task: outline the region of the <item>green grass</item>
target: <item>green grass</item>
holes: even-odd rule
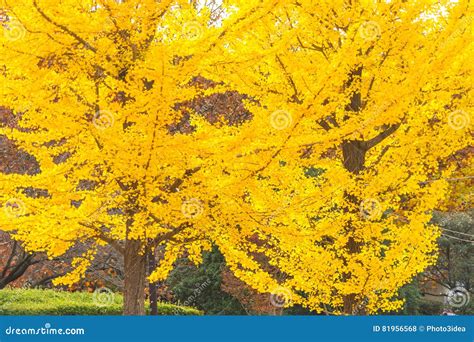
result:
[[[84,292],[70,292],[46,289],[2,289],[0,292],[0,315],[121,315],[123,299],[122,295],[118,293],[105,292],[96,294]],[[202,315],[202,312],[194,308],[181,306],[165,303],[158,303],[158,315]]]

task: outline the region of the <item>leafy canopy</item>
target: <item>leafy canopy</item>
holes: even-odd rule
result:
[[[345,312],[391,310],[402,304],[392,300],[398,288],[433,262],[438,228],[429,224],[430,212],[447,193],[449,175],[455,171],[448,158],[473,142],[468,117],[472,107],[472,39],[471,4],[467,1],[393,1],[389,2],[303,1],[226,1],[215,6],[185,1],[106,1],[6,0],[1,54],[2,104],[14,110],[17,127],[1,126],[0,132],[38,160],[41,171],[34,175],[1,175],[1,200],[5,209],[0,215],[2,229],[13,231],[29,250],[47,251],[50,256],[60,256],[76,243],[90,243],[90,251],[75,261],[76,271],[60,280],[67,285],[79,280],[99,245],[111,244],[123,252],[126,241],[140,240],[143,252],[160,246],[165,252],[158,268],[149,278],[153,281],[165,278],[180,255],[200,263],[202,252],[217,244],[235,275],[261,292],[275,292],[285,298],[286,304],[299,303],[317,311]],[[234,90],[246,95],[245,105],[252,115],[233,123],[223,114],[211,122],[191,107],[183,114],[183,104],[211,96],[223,96]],[[200,82],[197,75],[213,83]]]

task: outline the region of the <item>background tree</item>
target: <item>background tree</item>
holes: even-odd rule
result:
[[[474,257],[474,209],[465,212],[443,213],[439,212],[435,213],[434,221],[438,223],[442,230],[442,235],[439,239],[439,257],[437,263],[427,269],[422,280],[422,293],[425,294],[438,296],[442,299],[446,306],[459,313],[472,314],[473,307],[472,303],[469,303],[469,298],[474,295],[473,286],[474,277],[473,273]],[[444,289],[444,292],[438,293],[430,290],[430,285],[438,285],[435,287]],[[458,296],[461,298],[447,298],[450,296]],[[449,301],[453,301],[454,306],[450,305]],[[455,294],[458,290],[464,292]]]
[[[439,256],[436,264],[429,267],[412,282],[401,289],[400,294],[407,300],[401,313],[412,315],[439,315],[446,309],[457,314],[472,314],[474,307],[470,299],[473,295],[472,287],[473,277],[472,269],[473,265],[473,213],[472,209],[464,212],[455,212],[449,213],[435,212],[433,219],[442,229],[443,234],[439,239]]]

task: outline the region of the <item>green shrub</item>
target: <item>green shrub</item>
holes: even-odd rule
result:
[[[215,246],[211,252],[204,253],[203,258],[203,263],[198,266],[194,266],[187,258],[182,258],[177,261],[177,265],[171,272],[165,284],[172,290],[174,298],[177,302],[186,305],[191,305],[201,310],[207,315],[245,315],[246,313],[239,301],[230,295],[222,290],[222,270],[225,265],[225,258]]]
[[[94,293],[80,292],[70,292],[54,290],[28,289],[2,289],[0,292],[0,315],[122,315],[122,309],[123,299],[122,294],[107,292],[94,296]],[[194,308],[174,305],[166,303],[158,303],[158,315],[201,315],[202,313]],[[146,309],[149,311],[148,304]]]

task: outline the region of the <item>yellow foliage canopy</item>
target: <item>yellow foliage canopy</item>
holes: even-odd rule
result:
[[[76,243],[88,242],[92,250],[75,261],[78,270],[61,281],[68,285],[83,275],[98,245],[111,244],[123,253],[128,241],[140,241],[142,253],[164,245],[165,256],[150,280],[164,279],[179,256],[186,255],[198,263],[202,252],[217,244],[235,275],[260,291],[270,292],[283,288],[287,297],[314,310],[350,313],[397,309],[402,303],[393,299],[400,287],[435,260],[437,228],[429,224],[431,211],[445,197],[453,170],[448,158],[473,142],[469,114],[472,109],[472,7],[469,1],[363,2],[351,5],[346,1],[226,1],[217,7],[187,1],[37,0],[4,1],[1,63],[1,104],[14,110],[19,128],[0,127],[0,132],[38,160],[41,172],[32,176],[12,174],[0,177],[1,229],[13,231],[29,250],[45,251],[51,256],[61,255]],[[224,113],[212,122],[191,107],[185,115],[180,104],[237,91],[246,97],[245,107],[252,115],[235,123],[227,122]],[[28,187],[47,190],[46,196],[30,196],[23,190]],[[197,75],[212,82],[212,87],[196,80]],[[186,132],[171,128],[181,124],[191,128]]]

